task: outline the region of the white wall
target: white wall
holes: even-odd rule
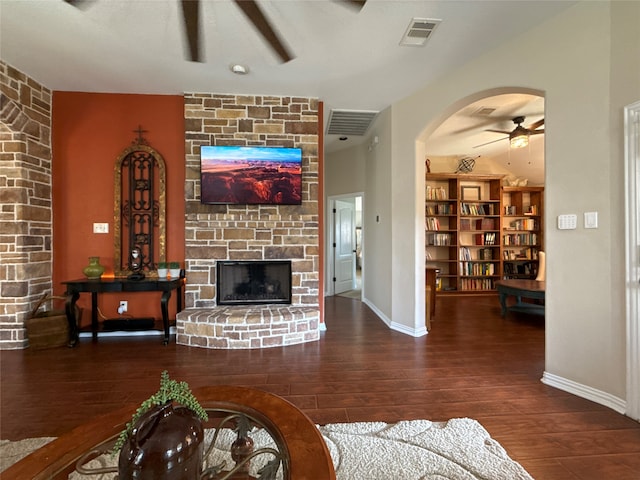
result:
[[[393,219],[391,198],[392,186],[390,180],[393,174],[393,168],[391,158],[393,139],[390,134],[391,124],[391,113],[389,108],[379,113],[374,124],[370,129],[369,137],[378,136],[378,145],[370,151],[367,146],[372,142],[365,142],[366,160],[366,172],[365,199],[363,216],[364,224],[364,246],[366,250],[364,255],[363,284],[365,288],[363,301],[375,311],[388,325],[391,321],[392,315],[392,303],[390,283],[392,271],[392,236],[391,232]]]
[[[611,47],[624,48],[626,69],[635,72],[640,62],[640,44],[628,45],[628,39],[635,40],[640,10],[640,2],[598,2],[580,3],[517,39],[469,63],[457,71],[393,106],[393,194],[394,229],[392,233],[394,282],[423,282],[416,265],[423,271],[423,252],[405,239],[423,237],[421,202],[415,202],[419,191],[411,187],[411,177],[424,178],[423,148],[415,141],[443,120],[443,114],[458,102],[479,92],[508,87],[532,88],[545,92],[546,201],[547,291],[547,316],[546,372],[620,399],[625,398],[625,357],[623,301],[624,284],[623,247],[624,222],[622,137],[620,131],[623,106],[640,97],[640,84],[634,76],[623,73],[619,50],[612,56]],[[413,306],[421,289],[393,288],[393,321],[414,325]],[[560,231],[555,228],[556,217],[562,213],[576,213],[580,218],[578,230]],[[582,214],[587,211],[599,211],[599,229],[586,231],[582,226]],[[616,59],[616,69],[612,72],[612,59]]]
[[[424,186],[425,139],[443,120],[463,106],[485,96],[518,91],[545,95],[545,114],[545,221],[547,257],[546,346],[546,375],[566,383],[567,389],[618,409],[624,408],[625,390],[624,233],[624,171],[622,121],[623,106],[640,99],[640,2],[592,1],[578,3],[556,17],[444,77],[392,106],[377,129],[381,144],[366,160],[367,225],[380,213],[382,222],[366,230],[368,301],[394,328],[419,335],[424,321]],[[560,231],[555,227],[558,214],[577,213],[579,220],[577,230]],[[582,221],[583,212],[598,211],[600,228],[585,230]]]
[[[366,159],[365,154],[366,150],[362,147],[355,146],[325,155],[325,160],[324,164],[325,172],[324,181],[326,197],[361,192],[365,190]]]

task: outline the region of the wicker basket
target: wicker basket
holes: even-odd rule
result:
[[[31,317],[25,321],[25,325],[29,346],[34,349],[44,349],[69,345],[69,325],[66,314],[64,310],[40,310],[40,308],[49,302],[56,300],[66,300],[66,297],[60,296],[49,296],[45,295],[36,305],[31,314]],[[76,312],[76,318],[79,322],[80,311],[77,307]]]

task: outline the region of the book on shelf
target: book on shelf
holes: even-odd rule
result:
[[[494,289],[494,283],[493,279],[485,278],[465,278],[461,280],[461,289],[465,291],[471,291],[490,290]]]
[[[460,205],[461,214],[466,215],[476,216],[481,215],[495,215],[495,204],[491,203],[470,203],[462,202]]]
[[[506,261],[513,261],[534,260],[534,261],[538,259],[538,249],[533,247],[528,247],[521,249],[517,250],[511,249],[507,249],[503,251],[503,259]]]
[[[491,218],[481,218],[483,219],[478,219],[476,222],[476,229],[479,230],[496,230],[496,226],[495,219]]]
[[[485,233],[476,234],[474,239],[475,241],[475,245],[495,245],[496,241],[496,233],[494,232],[483,232]]]
[[[435,187],[427,185],[426,192],[426,200],[447,200],[446,188],[442,187]]]
[[[471,254],[471,250],[467,247],[460,247],[459,255],[459,259],[462,260],[471,260],[472,258]]]
[[[438,204],[428,204],[426,207],[426,211],[427,215],[454,215],[454,210],[451,204],[445,203],[440,203]]]
[[[439,231],[440,229],[440,222],[438,218],[431,217],[427,217],[429,218],[426,218],[426,230],[433,231]]]
[[[518,245],[528,245],[532,246],[537,245],[538,241],[538,237],[536,233],[524,233],[520,234],[509,234],[503,235],[503,246]]]
[[[506,216],[512,216],[517,214],[517,211],[516,206],[512,205],[504,205],[503,210],[503,214]]]
[[[494,263],[465,261],[459,263],[459,274],[462,276],[492,276],[496,274],[496,266]]]
[[[525,230],[529,231],[538,230],[538,223],[535,219],[529,218],[521,218],[509,222],[508,230]]]
[[[448,233],[428,233],[427,236],[427,244],[431,246],[451,246],[451,235]]]
[[[480,249],[478,253],[481,260],[493,260],[493,249],[489,248],[483,248],[485,249]]]

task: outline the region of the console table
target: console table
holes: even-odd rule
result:
[[[527,298],[541,300],[545,300],[545,281],[517,279],[499,280],[495,283],[502,309],[502,317],[506,316],[507,311],[516,311],[533,314],[541,315],[545,315],[544,305],[527,302],[522,302],[522,298]],[[510,295],[516,297],[516,303],[507,307],[507,297]]]
[[[98,327],[98,294],[109,292],[162,292],[160,302],[164,331],[163,345],[169,344],[169,330],[168,303],[172,290],[176,291],[177,312],[182,311],[183,278],[170,279],[148,278],[140,280],[131,280],[127,278],[101,278],[99,279],[82,279],[62,282],[67,288],[66,294],[67,298],[65,308],[70,327],[70,346],[76,345],[79,337],[79,328],[75,312],[75,305],[81,293],[91,293],[91,324],[93,339],[97,341]]]

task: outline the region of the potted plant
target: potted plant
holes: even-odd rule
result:
[[[118,438],[113,448],[113,453],[118,455],[118,478],[122,480],[129,479],[148,479],[169,478],[174,479],[199,478],[202,466],[204,432],[203,421],[208,420],[208,415],[192,393],[186,382],[178,382],[169,378],[167,370],[162,372],[159,390],[142,403]]]
[[[170,262],[168,265],[170,277],[173,279],[179,278],[180,276],[180,263],[178,262]]]
[[[157,272],[158,270],[158,277],[162,279],[167,277],[169,271],[167,262],[159,262]]]

